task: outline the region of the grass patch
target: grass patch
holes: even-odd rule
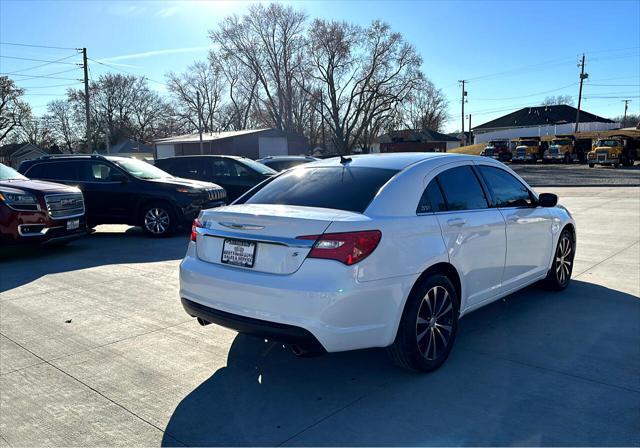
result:
[[[477,144],[460,147],[455,149],[449,150],[446,152],[453,153],[473,155],[480,155],[480,152],[486,147],[486,143]]]

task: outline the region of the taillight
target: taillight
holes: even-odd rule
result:
[[[196,242],[197,232],[197,228],[202,228],[202,226],[198,219],[197,218],[193,221],[190,239],[192,242]]]
[[[312,258],[330,259],[339,261],[347,265],[352,265],[362,260],[371,254],[375,250],[381,239],[381,233],[379,230],[362,231],[339,233],[330,233],[319,235],[299,236],[298,239],[304,239],[317,240],[307,257]]]

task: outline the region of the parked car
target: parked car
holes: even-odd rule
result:
[[[52,244],[61,245],[86,235],[85,210],[83,196],[80,190],[76,188],[54,183],[31,180],[6,165],[0,164],[0,243],[5,244]]]
[[[436,370],[446,359],[454,345],[459,317],[542,279],[557,291],[567,287],[571,275],[576,242],[575,224],[569,212],[557,203],[557,196],[549,193],[537,194],[516,173],[502,163],[489,158],[441,153],[403,153],[344,157],[316,162],[282,173],[254,189],[231,206],[202,212],[194,224],[186,256],[180,266],[180,290],[183,307],[202,324],[215,323],[242,332],[292,344],[296,353],[331,352],[387,346],[393,358],[403,366],[423,371]]]
[[[232,202],[254,186],[273,175],[276,171],[248,158],[232,156],[225,156],[200,155],[196,156],[182,156],[160,159],[156,160],[155,166],[176,176],[204,181],[213,182],[223,187],[227,191],[228,202]]]
[[[202,209],[217,207],[226,203],[226,194],[220,186],[210,183],[177,178],[145,162],[133,158],[90,155],[75,155],[71,156],[45,156],[38,159],[23,162],[18,171],[32,178],[54,181],[79,187],[85,196],[88,226],[93,227],[99,224],[125,224],[139,226],[150,236],[163,237],[171,234],[178,225],[190,223]]]
[[[283,171],[302,164],[313,162],[319,160],[317,158],[309,156],[269,156],[264,158],[256,160],[261,163],[276,171]]]

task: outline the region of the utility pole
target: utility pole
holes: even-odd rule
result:
[[[200,154],[203,155],[204,153],[203,147],[202,128],[202,119],[200,101],[200,94],[198,90],[197,93],[197,103],[198,125],[199,136],[200,150]]]
[[[464,138],[466,142],[466,136],[464,133],[465,123],[464,106],[467,94],[465,90],[465,86],[466,80],[459,80],[459,83],[461,83],[462,89],[462,98],[461,96],[462,108],[461,115],[462,129],[461,131]]]
[[[82,48],[83,60],[84,79],[85,99],[85,108],[86,130],[87,152],[92,154],[92,147],[91,138],[92,138],[90,114],[89,83],[88,73],[87,52],[87,48]]]
[[[585,56],[583,52],[581,63],[578,64],[581,68],[579,94],[578,104],[576,118],[574,133],[578,132],[580,116],[581,104],[582,93],[583,87],[583,81],[588,78],[588,74],[584,72],[585,64]]]
[[[625,103],[624,112],[623,122],[621,124],[622,127],[625,127],[626,123],[628,104],[628,103],[632,101],[627,99],[622,101]]]

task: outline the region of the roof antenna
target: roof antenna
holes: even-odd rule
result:
[[[340,154],[340,163],[344,165],[345,165],[353,160],[352,159],[348,157],[343,156],[345,155]]]

